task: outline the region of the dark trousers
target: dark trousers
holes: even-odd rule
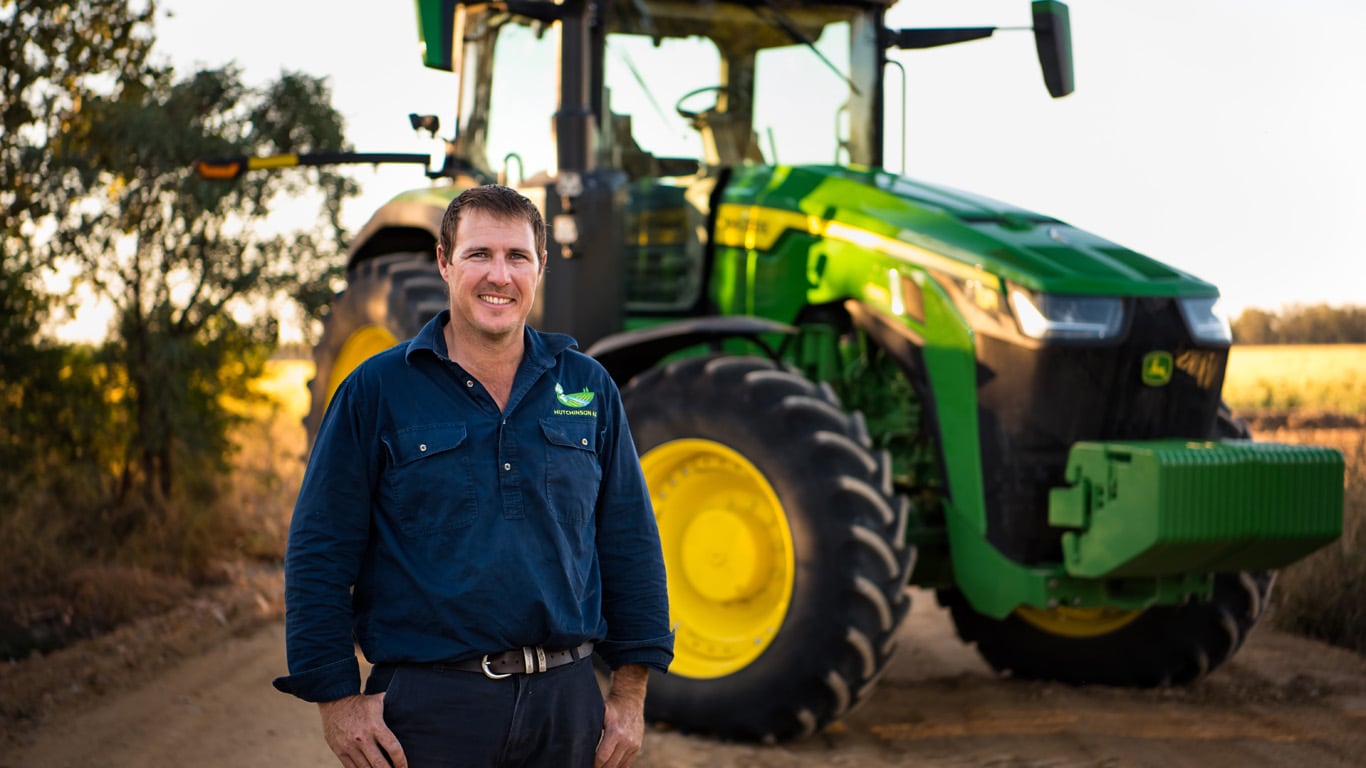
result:
[[[475,672],[415,666],[377,666],[367,690],[385,689],[384,719],[402,746],[411,768],[590,768],[603,728],[604,704],[591,659],[585,659],[540,673],[495,680]]]

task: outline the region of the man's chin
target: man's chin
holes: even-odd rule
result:
[[[475,326],[475,331],[487,339],[498,340],[520,335],[524,324],[520,319],[516,321],[505,321],[480,323]]]

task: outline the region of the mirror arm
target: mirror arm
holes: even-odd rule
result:
[[[934,28],[887,30],[887,46],[905,50],[930,48],[987,38],[995,32],[997,27],[976,27],[974,28]]]

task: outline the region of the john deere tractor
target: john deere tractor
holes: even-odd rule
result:
[[[813,733],[866,700],[896,648],[911,584],[936,591],[960,633],[996,669],[1018,677],[1125,686],[1188,684],[1227,661],[1265,610],[1274,572],[1340,535],[1344,460],[1332,450],[1255,442],[1220,400],[1232,333],[1213,284],[1054,218],[958,190],[919,182],[884,168],[885,126],[907,111],[903,84],[888,53],[989,37],[994,28],[887,29],[888,0],[417,0],[425,64],[455,73],[461,98],[444,165],[426,188],[400,195],[375,213],[348,251],[348,286],[333,302],[317,352],[310,435],[339,382],[364,358],[410,336],[447,302],[433,257],[442,210],[462,188],[499,179],[541,203],[551,230],[551,261],[533,325],[573,334],[619,381],[648,482],[667,560],[677,655],[670,673],[652,680],[646,715],[683,729],[742,739],[783,740]],[[1033,31],[1046,86],[1055,98],[1072,91],[1069,16],[1062,2],[1033,2]]]

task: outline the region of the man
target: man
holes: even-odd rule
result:
[[[364,362],[339,386],[317,435],[292,521],[285,567],[289,676],[275,680],[276,688],[319,704],[325,738],[347,768],[450,766],[629,766],[643,739],[643,704],[649,668],[666,669],[673,652],[658,531],[616,386],[599,364],[575,350],[568,336],[541,333],[525,325],[546,266],[545,226],[535,205],[509,188],[491,185],[466,190],[450,204],[443,219],[436,259],[449,293],[449,305],[414,338]],[[593,647],[614,671],[605,702],[589,659]],[[361,695],[352,637],[374,668]]]

